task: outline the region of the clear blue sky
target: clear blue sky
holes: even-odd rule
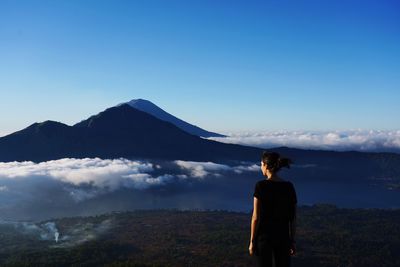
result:
[[[230,131],[359,129],[399,129],[400,107],[400,1],[323,1],[234,1],[230,0],[152,1],[104,1],[96,0],[36,1],[0,0],[0,136],[18,130],[34,122],[50,119],[72,124],[116,104],[136,98],[148,99],[176,116],[209,130],[225,132]]]

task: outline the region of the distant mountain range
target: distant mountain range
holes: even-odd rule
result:
[[[110,108],[72,126],[54,121],[47,121],[40,123],[35,123],[22,130],[0,138],[0,161],[21,161],[25,160],[38,161],[43,161],[68,157],[82,158],[87,157],[118,158],[118,157],[135,158],[169,159],[206,160],[219,160],[228,159],[247,160],[258,158],[261,150],[257,148],[231,144],[227,144],[205,139],[182,130],[173,124],[157,118],[145,112],[139,110],[127,104],[123,104]]]
[[[145,159],[210,161],[219,162],[244,161],[259,162],[263,150],[259,148],[233,144],[228,144],[202,138],[197,135],[186,132],[172,123],[140,110],[132,106],[138,105],[144,110],[151,110],[159,116],[167,116],[149,101],[141,100],[136,100],[127,104],[123,104],[107,109],[72,126],[54,121],[35,123],[24,129],[0,138],[0,162],[21,161],[31,161],[38,162],[69,157],[78,158],[90,157],[111,158]],[[400,155],[393,153],[338,152],[330,151],[306,150],[282,147],[271,149],[294,160],[296,168],[296,176],[319,179],[334,179],[338,177],[346,177],[351,180],[358,179],[365,180],[366,178],[384,181],[388,187],[400,189]]]
[[[161,120],[169,122],[173,124],[182,130],[187,132],[191,134],[203,137],[225,137],[224,135],[204,130],[196,126],[186,122],[170,114],[151,102],[147,100],[141,99],[135,99],[130,101],[122,104],[127,104],[134,108],[144,112],[148,113]]]

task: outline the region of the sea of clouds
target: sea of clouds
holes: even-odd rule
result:
[[[114,192],[120,189],[131,189],[140,191],[170,185],[187,183],[194,180],[201,182],[208,178],[216,178],[228,175],[259,171],[259,166],[253,163],[242,163],[232,166],[210,162],[199,162],[179,160],[159,163],[154,163],[145,161],[131,160],[123,158],[115,159],[85,158],[81,159],[71,158],[60,159],[37,163],[29,161],[19,162],[0,162],[0,209],[12,203],[33,203],[42,197],[41,202],[52,201],[58,202],[57,198],[64,200],[68,198],[76,203],[95,198],[101,195]]]
[[[282,146],[304,149],[316,149],[342,151],[348,151],[352,150],[366,152],[393,152],[400,153],[400,130],[387,131],[381,130],[349,130],[345,131],[277,131],[257,132],[227,133],[228,137],[214,137],[209,139],[227,143],[232,143],[259,147],[264,148],[270,148]]]
[[[187,208],[201,206],[197,199],[204,195],[203,191],[213,189],[218,184],[224,184],[224,179],[241,176],[254,176],[260,170],[258,164],[247,162],[238,162],[232,166],[213,162],[177,161],[159,161],[155,162],[136,160],[130,160],[125,158],[113,159],[87,158],[80,159],[74,158],[64,158],[37,163],[29,161],[19,162],[0,162],[0,219],[18,219],[23,220],[30,219],[34,220],[66,216],[75,216],[97,214],[117,210],[123,210],[181,206]]]

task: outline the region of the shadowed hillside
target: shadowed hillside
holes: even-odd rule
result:
[[[68,157],[81,158],[88,157],[117,158],[121,157],[132,158],[170,159],[211,160],[227,160],[231,159],[242,160],[248,160],[260,157],[261,149],[231,144],[226,144],[204,139],[186,132],[171,124],[125,104],[120,106],[110,108],[81,122],[71,126],[52,121],[46,121],[42,123],[35,123],[24,129],[4,137],[0,138],[0,162],[29,160],[37,162]]]

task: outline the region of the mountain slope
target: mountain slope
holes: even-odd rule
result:
[[[169,122],[173,124],[179,128],[191,134],[203,137],[224,137],[224,135],[208,131],[186,122],[170,114],[151,102],[147,100],[141,99],[135,99],[123,104],[127,104],[134,108],[150,114],[161,120]]]
[[[11,134],[4,137],[0,138],[0,161],[20,161],[25,160],[40,161],[65,157],[71,157],[77,155],[70,152],[77,150],[81,145],[81,135],[82,131],[76,131],[71,127],[62,123],[53,121],[47,121],[40,123],[35,123],[24,129]]]
[[[174,125],[125,104],[110,108],[81,122],[71,126],[52,121],[46,121],[42,123],[35,123],[24,129],[4,137],[0,138],[0,162],[19,161],[27,160],[37,162],[70,157],[78,158],[93,157],[108,158],[151,159],[207,161],[226,163],[233,160],[258,162],[263,149],[232,144],[227,144],[201,138],[183,131]],[[282,147],[272,149],[293,160],[295,164],[297,178],[311,180],[344,180],[349,181],[371,179],[371,181],[382,180],[387,188],[400,188],[400,155],[392,153],[339,152],[295,149]]]
[[[28,160],[41,161],[69,157],[91,157],[114,158],[118,157],[137,158],[180,159],[193,160],[224,160],[228,159],[249,160],[259,156],[261,149],[229,144],[224,144],[214,141],[206,140],[183,131],[172,124],[158,119],[148,113],[140,111],[128,105],[115,106],[72,126],[60,123],[47,121],[42,123],[36,123],[21,131],[11,134],[0,139],[0,161]]]

